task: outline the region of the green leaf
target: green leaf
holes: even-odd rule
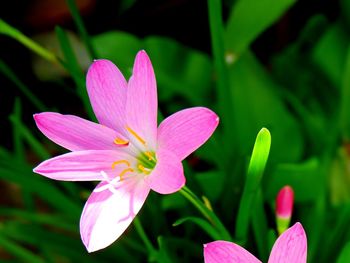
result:
[[[346,61],[344,68],[342,79],[341,92],[340,108],[339,111],[340,112],[339,121],[341,132],[346,141],[350,141],[350,45],[347,50]]]
[[[164,238],[161,236],[160,235],[157,239],[157,240],[159,248],[158,254],[157,252],[155,256],[155,261],[161,263],[171,263],[173,262],[172,257],[173,259],[173,256],[170,251],[166,242],[165,238]]]
[[[11,115],[10,117],[10,121],[12,122],[14,127],[16,128],[23,138],[31,147],[41,159],[46,159],[50,158],[50,154],[47,151],[41,144],[34,136],[32,133],[22,122],[16,115]]]
[[[218,200],[219,199],[224,188],[225,179],[224,181],[225,174],[223,172],[219,171],[208,171],[206,172],[197,173],[196,172],[195,177],[200,186],[203,190],[204,195],[214,202]]]
[[[262,128],[257,135],[251,157],[248,168],[246,180],[244,187],[243,192],[241,199],[237,216],[236,227],[236,238],[244,244],[246,242],[251,213],[254,205],[254,200],[258,192],[263,174],[268,158],[270,150],[271,142],[271,137],[270,133],[266,128]]]
[[[230,78],[237,84],[232,86],[231,93],[233,100],[235,129],[236,141],[239,148],[239,152],[244,155],[248,155],[256,134],[261,127],[267,127],[270,131],[274,139],[274,144],[272,145],[270,157],[271,162],[294,161],[300,159],[303,149],[303,141],[297,121],[288,111],[284,103],[278,95],[276,91],[279,87],[273,82],[271,78],[257,60],[250,52],[244,54],[239,61],[230,67]]]
[[[85,84],[85,76],[82,71],[80,67],[69,39],[68,36],[64,30],[57,26],[55,29],[58,40],[59,40],[60,46],[64,56],[64,61],[60,60],[61,63],[70,73],[76,85],[78,94],[83,103],[85,109],[89,116],[91,120],[96,120],[95,116],[92,109]]]
[[[316,44],[312,55],[315,62],[324,72],[335,87],[340,87],[341,85],[343,71],[346,60],[349,41],[349,37],[339,22],[338,22],[328,28],[317,44]]]
[[[350,262],[350,242],[348,242],[343,248],[341,251],[341,252],[337,260],[337,263],[346,263]]]
[[[52,182],[38,176],[34,174],[29,167],[25,164],[21,164],[17,165],[14,163],[10,168],[6,168],[1,165],[0,168],[0,179],[17,184],[27,191],[38,196],[43,200],[57,209],[77,219],[81,211],[81,207],[77,204],[72,201],[67,197],[65,193],[61,192]]]
[[[30,88],[23,83],[12,70],[12,69],[7,66],[5,62],[0,59],[0,72],[6,77],[14,83],[18,88],[25,96],[38,110],[42,111],[46,111],[47,109],[44,104],[40,101],[35,94],[31,92]]]
[[[0,244],[1,248],[10,253],[19,259],[24,262],[33,263],[39,263],[44,262],[44,260],[29,250],[22,247],[10,239],[3,236],[1,232],[0,233]]]
[[[93,44],[101,57],[108,59],[114,62],[127,78],[131,75],[134,57],[139,50],[145,49],[151,58],[157,79],[158,87],[158,96],[161,101],[171,101],[167,104],[170,108],[172,98],[180,95],[194,105],[201,105],[210,103],[208,98],[207,102],[205,99],[209,97],[212,77],[211,73],[212,69],[211,63],[209,57],[201,52],[195,50],[184,46],[170,38],[150,36],[142,40],[129,33],[118,31],[110,31],[93,37]],[[171,106],[179,107],[178,103]],[[177,108],[171,112],[179,109]]]
[[[177,226],[182,224],[186,222],[191,222],[197,225],[201,228],[214,240],[219,240],[222,238],[220,234],[212,225],[205,220],[201,218],[195,217],[187,217],[179,219],[173,223],[173,226]]]
[[[160,100],[168,100],[177,95],[182,96],[194,105],[208,104],[209,93],[211,86],[212,74],[211,76],[212,66],[208,56],[196,50],[186,47],[171,39],[163,37],[156,37],[150,36],[144,40],[144,47],[151,57],[154,68],[157,78],[159,89],[159,96]],[[201,93],[201,97],[197,95]]]
[[[0,214],[7,217],[12,217],[13,219],[11,220],[19,219],[23,220],[27,220],[28,222],[41,224],[46,225],[50,225],[56,228],[60,228],[68,231],[75,232],[77,231],[77,227],[75,224],[78,222],[75,222],[69,218],[63,217],[62,215],[56,214],[43,214],[39,213],[36,211],[30,212],[14,208],[6,208],[2,207],[1,209],[0,207]]]
[[[314,183],[319,181],[320,169],[320,165],[319,160],[315,158],[312,158],[302,163],[296,164],[278,164],[269,176],[267,181],[266,179],[265,192],[266,198],[273,203],[278,192],[282,187],[286,185],[290,185],[293,189],[295,194],[295,201],[300,202],[313,201],[318,198],[320,192],[324,186],[322,184]]]
[[[273,0],[262,0],[258,1],[252,0],[238,0],[233,7],[226,26],[226,52],[232,52],[236,56],[242,54],[256,38],[286,12],[286,10],[296,2],[296,0],[281,0],[277,1]]]
[[[23,34],[18,30],[5,22],[1,18],[0,20],[0,34],[4,34],[16,40],[22,44],[26,47],[34,52],[38,55],[51,62],[56,63],[58,62],[56,57],[55,54],[44,48]]]
[[[80,35],[86,46],[88,51],[89,51],[91,59],[96,59],[97,55],[96,50],[95,50],[90,37],[85,27],[77,6],[75,0],[66,0],[66,2],[68,6],[74,21],[76,25]]]

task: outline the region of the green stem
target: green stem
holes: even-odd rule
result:
[[[40,56],[49,61],[54,63],[58,63],[57,56],[56,58],[55,54],[49,51],[35,42],[34,41],[23,34],[15,28],[8,24],[0,18],[0,33],[1,33],[10,37],[11,37],[19,42]]]
[[[94,59],[98,58],[95,50],[90,39],[90,37],[85,27],[76,4],[74,0],[66,0],[67,3],[69,8],[80,35],[86,46],[91,58]]]
[[[208,208],[200,199],[200,198],[195,195],[188,187],[184,186],[179,192],[181,194],[195,206],[198,210],[217,230],[223,240],[232,241],[232,237],[223,224],[213,211]]]
[[[137,232],[144,243],[150,255],[157,253],[157,251],[153,246],[150,240],[146,234],[138,217],[135,217],[133,222]]]
[[[224,131],[224,138],[226,142],[227,148],[226,150],[232,149],[232,139],[235,136],[232,136],[233,128],[232,103],[229,78],[227,66],[225,62],[224,32],[224,27],[222,17],[221,4],[221,0],[208,0],[209,21],[210,27],[212,45],[212,49],[214,61],[214,66],[216,70],[217,78],[217,90],[220,109],[220,115],[222,124]]]

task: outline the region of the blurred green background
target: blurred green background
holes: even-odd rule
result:
[[[198,222],[200,215],[180,194],[164,196],[152,193],[140,213],[140,219],[150,240],[159,252],[157,257],[150,256],[132,225],[116,243],[106,249],[92,254],[86,252],[79,235],[79,215],[94,183],[74,183],[53,181],[33,173],[32,169],[41,161],[66,151],[46,139],[36,128],[32,116],[35,112],[56,111],[95,120],[85,90],[85,73],[93,58],[108,58],[119,67],[126,77],[130,76],[134,57],[138,50],[145,49],[151,58],[157,79],[160,112],[163,117],[183,108],[202,105],[212,109],[220,115],[221,123],[211,140],[184,162],[188,186],[199,196],[207,196],[216,214],[233,235],[249,159],[256,135],[262,127],[269,128],[272,138],[270,157],[250,217],[246,248],[265,262],[275,238],[274,200],[279,189],[288,184],[294,188],[295,204],[292,222],[300,221],[306,230],[308,241],[308,262],[350,262],[350,104],[350,1],[311,0],[307,1],[285,0],[228,0],[102,1],[88,0],[66,1],[15,1],[0,3],[0,134],[0,262],[203,262],[202,244],[213,240]],[[39,55],[31,43],[23,46],[22,33],[41,45],[46,53]],[[188,217],[186,222],[177,226],[171,226],[176,220]]]

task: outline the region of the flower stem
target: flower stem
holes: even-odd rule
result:
[[[188,187],[184,186],[179,192],[196,207],[203,216],[217,229],[218,233],[221,237],[221,239],[229,241],[232,241],[232,237],[223,224],[213,211],[208,208],[201,200],[201,199],[194,194]]]
[[[133,222],[137,232],[144,243],[150,255],[157,253],[156,249],[153,246],[150,240],[146,234],[142,226],[141,222],[138,217],[135,217]]]
[[[224,149],[228,150],[232,149],[232,138],[235,137],[231,135],[235,129],[232,127],[233,125],[231,89],[228,71],[225,61],[224,29],[222,14],[222,4],[220,0],[208,0],[209,23],[211,36],[212,47],[213,61],[217,76],[217,95],[220,102],[220,111],[221,121],[223,126],[224,138],[227,143],[225,144],[231,146]]]
[[[75,0],[66,0],[66,2],[76,25],[79,33],[81,37],[85,44],[90,56],[92,59],[96,59],[98,57],[95,50],[90,38],[90,37],[85,27],[77,6]]]

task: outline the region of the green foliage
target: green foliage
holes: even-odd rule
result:
[[[76,95],[74,102],[82,115],[96,121],[86,93],[84,68],[80,60],[109,59],[115,63],[128,79],[131,75],[134,56],[140,49],[146,50],[152,61],[157,80],[161,119],[180,109],[192,106],[206,106],[216,111],[220,118],[220,125],[211,139],[183,162],[187,181],[186,187],[177,193],[165,196],[151,193],[138,217],[118,241],[104,251],[88,254],[79,237],[79,219],[84,203],[95,183],[87,184],[51,181],[32,172],[33,167],[39,162],[61,153],[62,149],[51,144],[34,128],[31,113],[65,106],[65,101],[51,103],[36,92],[30,81],[21,79],[21,72],[14,72],[10,63],[3,61],[0,50],[0,73],[19,91],[8,116],[8,126],[1,129],[11,129],[12,135],[0,149],[0,181],[4,197],[9,197],[0,208],[0,262],[11,262],[181,262],[203,262],[203,244],[219,239],[234,241],[254,252],[261,260],[266,261],[276,237],[274,218],[275,199],[278,192],[284,185],[290,185],[296,194],[292,222],[300,221],[305,228],[308,238],[308,262],[350,262],[350,169],[350,5],[348,0],[341,0],[339,14],[330,20],[320,13],[310,16],[295,37],[282,38],[284,44],[263,59],[260,52],[252,48],[256,43],[263,43],[265,32],[273,26],[283,26],[282,16],[289,21],[287,12],[295,4],[296,0],[244,0],[230,1],[208,0],[208,26],[212,48],[211,54],[185,45],[177,40],[161,35],[148,35],[142,38],[129,32],[120,31],[117,25],[111,32],[100,29],[98,34],[90,36],[74,0],[66,0],[78,33],[88,53],[87,57],[81,58],[74,49],[65,29],[57,26],[55,32],[61,53],[49,51],[0,18],[0,35],[12,38],[53,65],[61,65],[70,76],[63,80],[58,73],[55,79],[41,85],[57,87],[68,86],[72,88],[58,90],[65,96]],[[118,13],[127,15],[138,1],[120,1]]]

